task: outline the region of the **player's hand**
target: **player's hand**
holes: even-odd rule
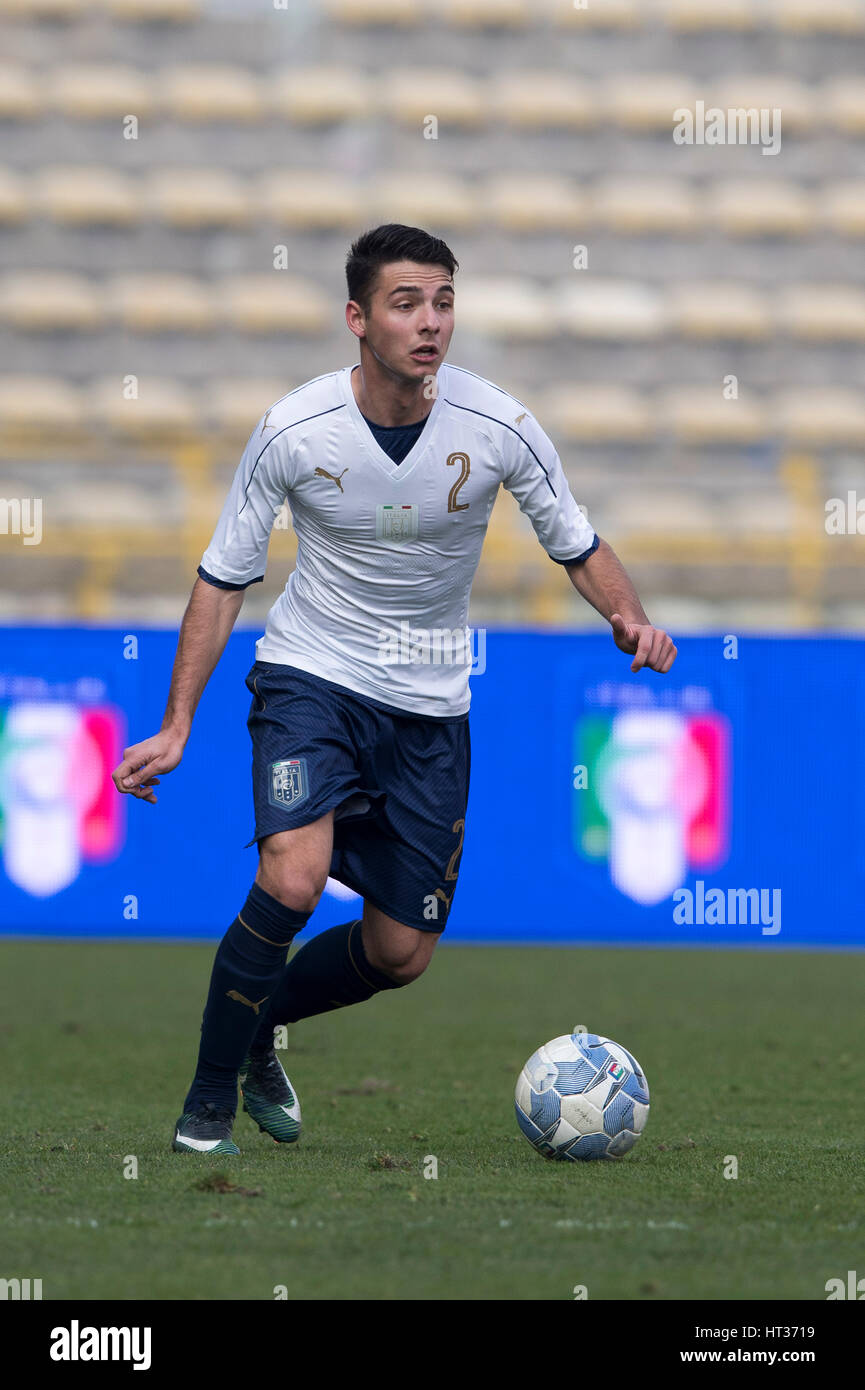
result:
[[[645,666],[660,673],[668,672],[677,656],[677,649],[669,635],[649,624],[628,624],[620,614],[614,613],[610,620],[615,644],[625,653],[635,655],[630,669],[635,673]]]
[[[119,792],[133,795],[137,798],[156,804],[158,799],[152,789],[159,785],[160,779],[156,774],[169,772],[178,766],[182,758],[186,740],[168,730],[164,730],[156,735],[124,750],[123,760],[112,773],[112,779]]]

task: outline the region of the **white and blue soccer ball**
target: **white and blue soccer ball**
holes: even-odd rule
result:
[[[545,1157],[573,1161],[620,1157],[633,1147],[644,1127],[649,1112],[649,1091],[646,1078],[634,1057],[621,1045],[592,1033],[577,1032],[555,1038],[532,1054],[519,1075],[515,1093],[516,1118],[525,1137]]]

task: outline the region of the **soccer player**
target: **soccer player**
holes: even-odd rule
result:
[[[178,1152],[239,1153],[232,1137],[239,1079],[245,1110],[275,1141],[293,1142],[300,1132],[300,1105],[274,1050],[275,1027],[362,1001],[414,981],[427,968],[450,911],[459,873],[469,778],[468,596],[499,485],[513,492],[551,559],[562,566],[576,590],[610,622],[614,643],[632,658],[631,670],[669,671],[677,653],[670,636],[650,623],[619,560],[588,522],[570,492],[556,449],[528,410],[505,390],[445,360],[454,327],[454,255],[443,241],[418,228],[389,224],[370,230],[353,243],[347,261],[347,325],[359,342],[360,363],[312,379],[267,408],[248,441],[184,614],[162,729],[126,751],[113,777],[118,790],[155,804],[159,776],[179,766],[199,698],[226,644],[249,585],[263,580],[270,532],[287,498],[298,543],[296,567],[270,611],[246,683],[249,690],[258,871],[247,898],[217,949],[203,1019],[197,1068],[172,1140]],[[363,896],[362,917],[318,934],[286,963],[286,952],[313,912],[330,874]],[[427,660],[443,633],[455,641]]]

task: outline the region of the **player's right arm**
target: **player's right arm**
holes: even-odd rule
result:
[[[222,654],[240,610],[246,587],[263,579],[269,540],[276,516],[291,485],[289,452],[278,435],[267,435],[268,410],[250,436],[212,538],[205,554],[182,622],[164,719],[159,733],[124,750],[124,759],[111,775],[118,791],[156,804],[153,788],[159,784],[158,774],[171,772],[180,763],[200,697]]]
[[[181,626],[165,714],[159,733],[124,750],[124,759],[111,775],[118,790],[156,804],[157,798],[153,790],[160,782],[157,774],[170,772],[179,765],[190,733],[193,717],[202,693],[222,654],[242,605],[245,590],[219,588],[197,578]]]

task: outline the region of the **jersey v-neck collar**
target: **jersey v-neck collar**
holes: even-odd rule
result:
[[[352,372],[358,364],[342,368],[340,373],[342,393],[362,444],[374,462],[394,481],[399,481],[408,476],[428,446],[444,401],[442,371],[446,370],[445,363],[440,367],[437,376],[437,393],[431,409],[424,423],[424,427],[411,449],[398,465],[382,448],[372,432],[357,403],[351,383]]]

